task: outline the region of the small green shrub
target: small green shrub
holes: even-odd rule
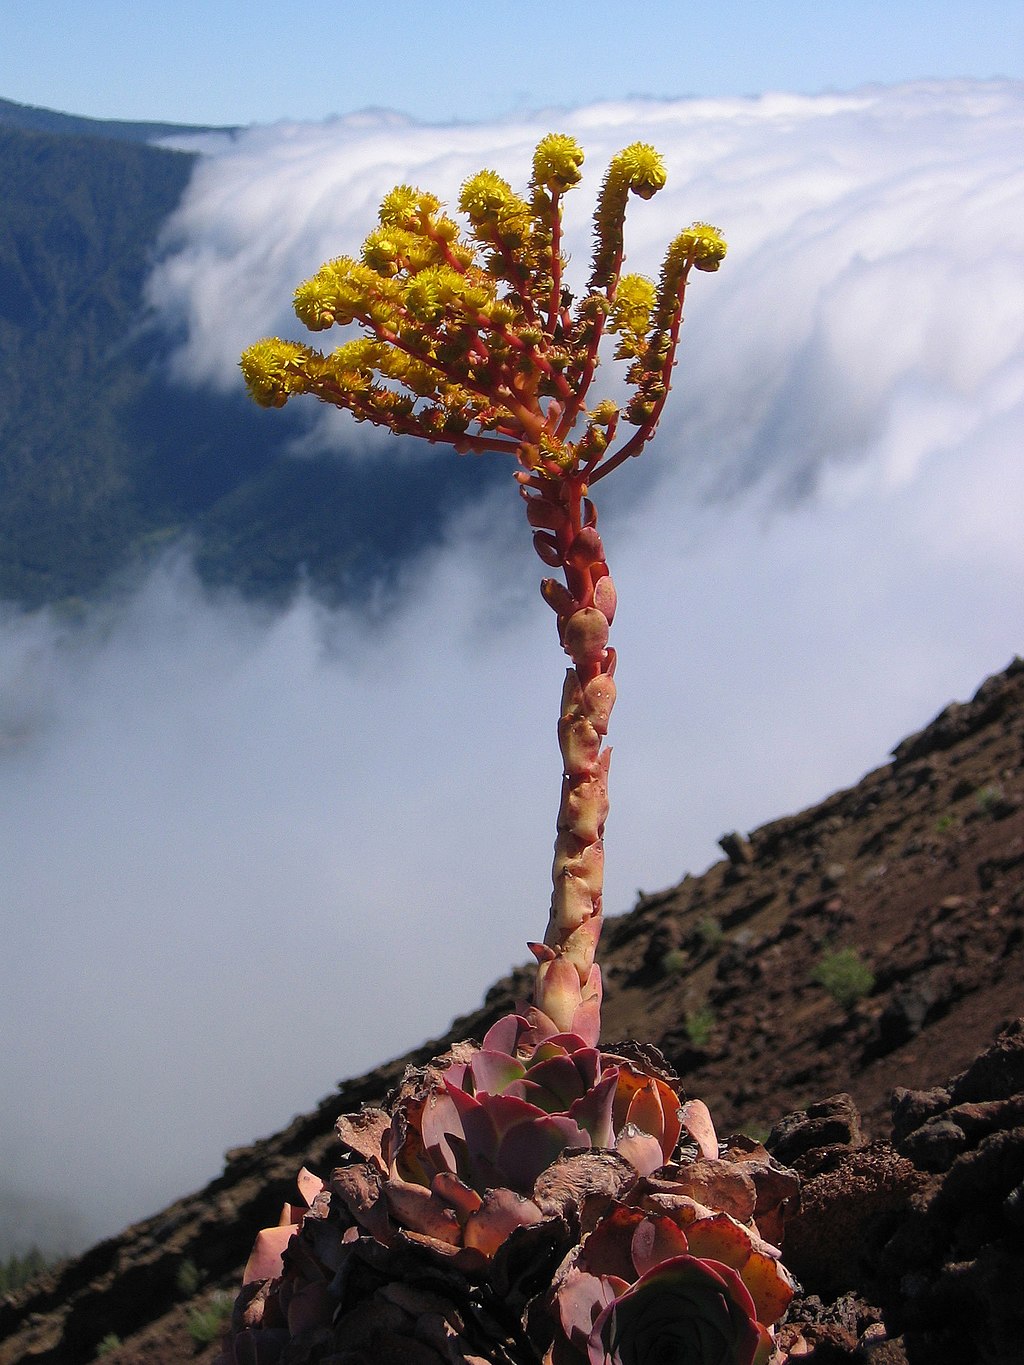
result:
[[[714,1013],[709,1006],[705,1005],[686,1013],[684,1023],[686,1034],[690,1042],[696,1047],[704,1047],[711,1038],[716,1022]]]
[[[207,1345],[219,1339],[226,1331],[230,1322],[233,1301],[232,1296],[224,1291],[216,1291],[205,1306],[195,1308],[188,1314],[187,1325],[188,1331],[193,1341],[198,1345]]]
[[[122,1342],[118,1334],[111,1332],[104,1336],[98,1344],[96,1351],[96,1358],[100,1358],[105,1356],[120,1348]]]
[[[992,815],[1005,800],[1005,794],[1001,786],[997,784],[991,784],[982,787],[975,794],[975,801],[978,811],[984,815]]]
[[[854,948],[847,947],[840,949],[827,951],[822,957],[814,970],[813,979],[824,988],[841,1007],[848,1008],[871,992],[875,983],[874,974]]]
[[[661,965],[663,972],[667,975],[675,974],[683,971],[689,963],[689,954],[683,949],[677,948],[666,951],[662,956]]]
[[[936,832],[943,834],[948,832],[956,827],[959,822],[957,816],[948,812],[938,818],[935,825]]]
[[[714,916],[709,915],[702,918],[697,925],[696,932],[704,948],[710,951],[714,951],[720,946],[724,939],[725,933],[720,921]]]
[[[202,1274],[194,1262],[186,1258],[179,1267],[176,1278],[177,1289],[184,1298],[191,1298],[196,1294],[203,1280]]]

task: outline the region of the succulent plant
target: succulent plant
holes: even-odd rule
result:
[[[358,260],[346,256],[327,263],[295,292],[296,315],[312,331],[356,324],[367,334],[326,353],[272,337],[247,348],[240,363],[252,397],[273,408],[306,393],[396,433],[452,444],[458,450],[512,456],[536,552],[565,579],[544,578],[541,593],[557,615],[559,639],[572,664],[563,689],[558,735],[563,768],[548,924],[543,942],[529,944],[538,962],[531,1022],[539,1032],[576,1034],[593,1046],[600,1037],[601,974],[595,956],[602,925],[603,835],[607,812],[610,749],[601,750],[615,698],[615,652],[607,642],[617,602],[590,492],[601,479],[641,451],[656,429],[668,394],[690,272],[717,270],[727,248],[717,229],[699,222],[677,235],[667,250],[658,284],[622,270],[624,218],[630,194],[647,200],[665,184],[664,162],[651,146],[636,142],[613,157],[598,197],[594,223],[596,241],[589,283],[578,302],[565,286],[561,198],[581,180],[582,148],[571,137],[550,133],[536,147],[528,199],[488,169],[466,180],[458,203],[470,226],[465,235],[434,195],[399,185],[386,196]],[[627,362],[628,400],[585,406],[605,333],[617,336],[616,358]],[[620,421],[635,430],[616,445]]]
[[[699,1364],[722,1361],[732,1365],[763,1365],[772,1352],[770,1326],[780,1319],[794,1293],[794,1284],[779,1262],[777,1251],[762,1241],[755,1229],[722,1212],[699,1211],[687,1194],[669,1192],[670,1179],[663,1183],[655,1210],[616,1203],[563,1265],[551,1295],[559,1326],[553,1358],[563,1365],[575,1360],[601,1365],[607,1360],[627,1365],[678,1359]],[[643,1187],[632,1195],[645,1203]]]
[[[385,1108],[368,1107],[337,1122],[345,1157],[324,1184],[305,1170],[299,1182],[305,1208],[286,1205],[279,1226],[259,1234],[221,1359],[223,1364],[500,1365],[649,1365],[682,1358],[700,1365],[763,1365],[793,1287],[764,1231],[778,1237],[796,1180],[757,1145],[736,1138],[722,1150],[709,1111],[699,1099],[685,1102],[652,1048],[599,1049],[602,984],[596,953],[602,922],[603,863],[610,749],[602,748],[615,698],[615,652],[608,643],[617,603],[590,491],[603,477],[640,451],[653,434],[667,398],[690,271],[717,269],[726,248],[717,230],[699,223],[679,234],[668,249],[658,284],[623,272],[623,219],[630,194],[649,199],[666,180],[655,150],[635,143],[613,158],[598,198],[591,278],[578,303],[564,286],[560,199],[579,181],[583,153],[572,138],[550,134],[537,146],[528,198],[492,171],[466,181],[458,205],[470,223],[466,237],[433,195],[402,185],[386,196],[360,258],[331,261],[295,292],[296,312],[312,331],[356,323],[368,334],[327,354],[273,338],[247,350],[241,364],[253,397],[271,407],[305,392],[387,428],[472,451],[511,455],[537,554],[563,576],[541,581],[568,661],[558,726],[562,773],[548,925],[542,942],[529,944],[537,963],[533,1001],[494,1023],[480,1044],[465,1043],[405,1078]],[[605,332],[615,336],[631,394],[585,406]],[[618,441],[619,422],[635,429]]]
[[[668,1336],[718,1334],[717,1351],[696,1359],[739,1365],[760,1365],[771,1345],[771,1325],[781,1317],[793,1292],[793,1284],[759,1226],[781,1227],[780,1213],[796,1194],[796,1178],[749,1139],[733,1139],[720,1156],[702,1156],[699,1139],[707,1111],[693,1110],[684,1156],[643,1175],[620,1149],[565,1150],[540,1172],[526,1193],[499,1186],[480,1192],[448,1170],[438,1170],[427,1185],[400,1177],[389,1154],[394,1132],[407,1134],[422,1118],[424,1097],[437,1091],[447,1068],[457,1072],[486,1050],[458,1046],[451,1057],[406,1076],[389,1112],[370,1108],[339,1120],[338,1133],[349,1155],[323,1188],[307,1175],[303,1187],[312,1204],[283,1247],[273,1228],[251,1260],[223,1359],[230,1365],[277,1360],[287,1346],[289,1362],[333,1360],[338,1349],[378,1349],[437,1350],[440,1361],[548,1361],[550,1365],[591,1365],[595,1361],[643,1361],[653,1323],[663,1322]],[[444,1341],[423,1342],[427,1318]],[[506,1043],[513,1028],[502,1020]],[[287,1205],[284,1220],[298,1215]]]

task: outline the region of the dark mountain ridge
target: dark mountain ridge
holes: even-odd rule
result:
[[[101,119],[76,115],[16,102],[0,98],[0,123],[28,131],[65,135],[84,136],[111,140],[150,144],[161,139],[175,136],[213,132],[232,133],[238,130],[233,127],[217,127],[206,125],[182,125],[171,123]]]
[[[631,913],[608,922],[602,955],[606,981],[605,1038],[635,1037],[661,1047],[689,1095],[707,1100],[722,1134],[738,1128],[760,1137],[805,1175],[804,1209],[785,1244],[811,1294],[799,1303],[816,1361],[863,1360],[863,1341],[882,1330],[883,1306],[897,1326],[909,1321],[910,1354],[872,1355],[880,1362],[1008,1361],[976,1323],[965,1349],[958,1308],[945,1323],[942,1257],[960,1267],[956,1305],[984,1300],[993,1323],[1019,1299],[997,1288],[1018,1264],[1006,1262],[996,1209],[980,1233],[975,1225],[979,1199],[989,1209],[991,1181],[1024,1180],[1024,1129],[1011,1129],[1024,1111],[1023,1027],[991,1040],[1024,1010],[1024,661],[1018,660],[894,748],[890,762],[812,808],[722,840],[726,856],[701,875],[640,899]],[[335,1118],[383,1098],[409,1065],[420,1065],[460,1037],[478,1036],[528,990],[530,972],[524,967],[493,986],[479,1010],[455,1021],[448,1034],[341,1086],[275,1136],[227,1153],[224,1173],[202,1190],[40,1278],[0,1306],[0,1364],[79,1365],[112,1332],[124,1343],[103,1358],[122,1363],[212,1359],[188,1334],[189,1313],[219,1290],[234,1291],[257,1228],[274,1223],[303,1163],[326,1175],[336,1160]],[[916,1348],[913,1303],[886,1299],[908,1277],[940,1286]],[[975,1210],[968,1234],[948,1231],[953,1196]],[[924,1217],[928,1234],[889,1241],[894,1226],[916,1227]],[[862,965],[861,975],[822,972],[836,958]],[[887,1144],[895,1095],[897,1149]],[[838,1297],[826,1311],[812,1293]]]

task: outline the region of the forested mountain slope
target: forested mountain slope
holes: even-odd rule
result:
[[[81,119],[0,101],[0,579],[0,597],[31,607],[96,595],[120,569],[185,536],[207,581],[230,583],[251,594],[282,599],[301,581],[311,581],[331,597],[346,598],[369,582],[385,582],[445,524],[439,509],[452,510],[507,472],[423,455],[409,464],[397,484],[384,463],[346,460],[345,451],[299,460],[286,451],[305,416],[259,412],[239,390],[226,396],[167,382],[165,360],[173,339],[153,327],[144,305],[144,285],[163,227],[188,185],[196,156],[148,144],[147,138],[192,130]]]

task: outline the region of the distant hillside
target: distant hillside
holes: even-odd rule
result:
[[[215,131],[234,131],[231,129],[216,129],[203,125],[181,125],[152,122],[132,122],[116,120],[103,120],[74,115],[0,99],[0,124],[29,131],[66,135],[90,136],[111,140],[146,143],[174,135]]]
[[[452,511],[505,472],[473,462],[432,459],[428,452],[403,467],[401,479],[385,466],[345,460],[344,453],[299,461],[284,452],[304,416],[259,411],[243,396],[202,393],[170,385],[161,377],[168,340],[147,327],[142,291],[161,228],[188,185],[196,156],[146,145],[150,137],[196,129],[88,120],[0,101],[0,565],[0,597],[32,607],[96,594],[125,566],[186,535],[208,580],[236,585],[252,594],[281,598],[305,579],[333,596],[348,597],[369,583],[386,581],[444,525],[441,509]]]

